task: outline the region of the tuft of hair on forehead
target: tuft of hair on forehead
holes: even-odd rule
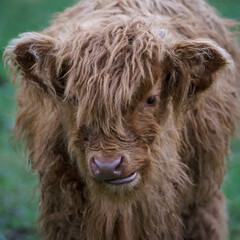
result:
[[[138,89],[144,85],[148,85],[149,90],[154,84],[155,79],[153,67],[160,61],[163,56],[163,48],[160,43],[161,39],[158,34],[153,31],[150,25],[137,19],[132,19],[131,21],[105,22],[103,28],[91,32],[81,29],[71,35],[72,40],[68,39],[59,54],[64,55],[63,52],[70,53],[71,65],[71,69],[69,72],[68,81],[66,89],[66,96],[70,97],[73,95],[78,98],[79,104],[79,109],[78,116],[79,124],[83,122],[100,126],[104,129],[108,129],[112,121],[116,121],[114,125],[121,122],[122,112],[126,111],[133,102]],[[118,119],[114,118],[118,115]]]

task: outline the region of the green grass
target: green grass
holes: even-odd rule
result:
[[[231,240],[239,240],[240,238],[240,183],[240,149],[240,141],[239,139],[235,139],[232,147],[231,156],[231,161],[228,167],[228,171],[223,185],[223,189],[225,193],[227,198],[229,216],[229,227],[231,235]]]
[[[26,161],[21,161],[19,155],[22,155],[14,153],[10,139],[8,140],[10,132],[13,126],[14,121],[15,103],[13,99],[14,89],[10,84],[3,84],[0,89],[0,110],[1,108],[0,117],[0,132],[1,130],[0,139],[0,240],[4,239],[3,233],[9,236],[9,238],[15,234],[14,239],[19,240],[24,239],[33,239],[32,237],[26,238],[26,233],[29,237],[33,232],[32,227],[37,215],[37,198],[33,198],[33,189],[37,183],[37,179],[29,173],[29,170],[26,166]],[[25,238],[21,238],[21,232],[25,237]],[[21,157],[22,160],[25,158]]]
[[[14,123],[15,110],[14,87],[9,83],[7,74],[3,67],[2,61],[0,61],[0,240],[12,239],[13,240],[29,240],[38,239],[36,238],[33,226],[38,214],[37,210],[38,206],[38,191],[34,197],[33,190],[37,183],[37,177],[30,173],[26,158],[24,154],[14,153],[11,139],[9,139],[9,135]],[[16,37],[20,33],[28,31],[38,31],[46,27],[53,13],[60,11],[73,4],[74,0],[1,0],[0,7],[0,14],[1,18],[0,25],[0,55],[2,55],[4,48],[11,39]],[[224,183],[223,188],[228,200],[229,220],[229,224],[231,240],[240,240],[240,140],[235,139],[233,145],[231,155],[231,163],[229,166],[227,175]],[[225,16],[240,20],[240,4],[239,0],[211,0],[210,3],[216,6],[219,11]]]

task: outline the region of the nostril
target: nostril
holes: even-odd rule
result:
[[[93,174],[95,175],[99,174],[100,171],[95,161],[95,158],[91,158],[90,163],[90,168]]]
[[[121,174],[125,166],[126,162],[125,158],[123,157],[121,157],[120,163],[116,166],[114,170],[114,174]]]

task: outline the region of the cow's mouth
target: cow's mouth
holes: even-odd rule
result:
[[[115,179],[111,180],[107,180],[106,182],[110,184],[117,184],[115,185],[120,184],[124,184],[132,182],[136,177],[137,176],[137,172],[135,172],[125,177]]]

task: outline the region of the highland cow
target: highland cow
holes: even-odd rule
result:
[[[59,14],[51,26],[40,33],[33,32],[22,34],[10,43],[5,52],[5,60],[13,74],[12,78],[20,83],[18,91],[18,111],[15,128],[16,138],[25,140],[33,170],[38,173],[41,189],[40,221],[42,238],[49,240],[178,240],[224,240],[227,236],[227,220],[224,197],[220,189],[225,171],[225,158],[228,154],[230,141],[236,130],[239,118],[239,61],[240,51],[233,33],[228,29],[238,24],[220,17],[202,0],[85,0]]]

